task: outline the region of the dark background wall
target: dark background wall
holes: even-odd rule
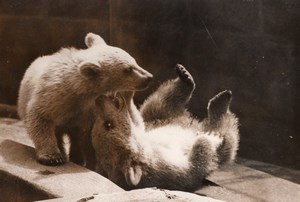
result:
[[[20,81],[25,70],[36,57],[54,52],[62,46],[74,46],[78,48],[84,48],[83,38],[87,32],[94,32],[100,34],[109,44],[121,47],[135,57],[140,65],[154,74],[155,78],[151,86],[148,90],[137,95],[138,104],[163,81],[174,76],[174,64],[180,63],[187,67],[193,75],[197,84],[196,92],[190,103],[189,109],[201,119],[205,116],[207,101],[216,93],[225,89],[231,89],[233,93],[232,109],[240,118],[241,141],[239,155],[244,157],[300,169],[299,115],[299,85],[300,7],[300,2],[296,0],[146,0],[90,0],[86,1],[48,0],[41,1],[35,0],[0,0],[0,103],[15,104]]]

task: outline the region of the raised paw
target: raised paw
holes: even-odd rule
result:
[[[185,67],[179,64],[177,64],[175,68],[176,70],[176,72],[179,78],[184,82],[190,86],[195,87],[195,83],[192,76],[187,70]]]
[[[38,156],[38,162],[44,165],[50,166],[54,166],[64,164],[67,160],[66,156],[60,153],[54,153],[52,154],[43,154]]]
[[[228,111],[231,101],[232,97],[232,93],[230,90],[226,90],[218,94],[211,99],[210,100],[208,104],[208,114],[210,118],[218,119],[219,118]]]

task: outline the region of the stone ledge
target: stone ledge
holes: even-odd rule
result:
[[[30,147],[8,140],[0,140],[0,176],[2,181],[6,178],[10,179],[14,178],[27,184],[34,188],[39,193],[41,191],[47,194],[49,198],[62,197],[82,196],[87,194],[100,193],[110,193],[124,191],[122,189],[107,179],[94,172],[70,162],[62,166],[55,166],[51,167],[42,165],[36,162],[35,157],[34,149]],[[13,177],[6,177],[11,176]]]

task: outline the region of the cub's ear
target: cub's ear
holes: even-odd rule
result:
[[[125,102],[125,101],[124,97],[118,92],[117,92],[115,96],[114,96],[112,100],[114,104],[114,105],[120,112],[124,107],[126,103]]]
[[[92,46],[99,45],[107,45],[103,38],[102,39],[99,35],[92,33],[88,33],[85,38],[85,43],[88,48]]]
[[[142,170],[140,166],[138,165],[133,166],[129,167],[129,168],[125,173],[125,178],[128,185],[132,185],[134,186],[138,185],[139,181],[140,182],[142,175]]]
[[[97,64],[88,62],[84,62],[79,65],[79,68],[80,74],[88,78],[95,78],[100,75],[101,70],[101,66]]]

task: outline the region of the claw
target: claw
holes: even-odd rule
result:
[[[66,162],[66,157],[65,159],[63,155],[59,153],[54,153],[56,154],[49,154],[43,155],[38,157],[38,162],[44,165],[51,166],[61,165],[62,164]]]

